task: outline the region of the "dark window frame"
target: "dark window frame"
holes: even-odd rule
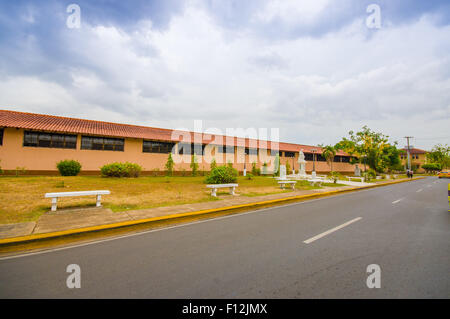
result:
[[[3,144],[4,130],[4,128],[0,128],[0,146],[4,145]]]
[[[254,155],[252,156],[256,155],[257,157],[258,153],[258,149],[256,148],[245,148],[245,155]]]
[[[119,138],[102,136],[98,136],[82,135],[81,138],[81,145],[80,150],[90,150],[111,151],[124,151],[125,142],[125,138]],[[105,147],[106,144],[106,149]]]
[[[143,140],[142,152],[145,153],[153,153],[166,154],[173,153],[174,151],[174,146],[177,144],[173,142],[167,142],[152,140]]]
[[[77,145],[77,135],[71,134],[55,133],[51,132],[39,131],[28,131],[24,131],[23,142],[23,146],[26,147],[54,148],[69,149],[76,149]]]
[[[207,144],[188,143],[180,142],[178,144],[178,154],[181,155],[190,155],[194,154],[197,156],[203,156],[204,154],[204,150]]]
[[[295,158],[295,152],[293,152],[285,151],[284,153],[284,157]]]
[[[235,152],[235,146],[233,146],[217,145],[218,153],[227,154],[234,154]]]

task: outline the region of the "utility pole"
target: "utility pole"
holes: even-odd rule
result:
[[[406,138],[407,142],[407,160],[408,170],[411,170],[411,166],[410,153],[410,148],[409,139],[414,137],[410,136],[406,136],[403,138]]]

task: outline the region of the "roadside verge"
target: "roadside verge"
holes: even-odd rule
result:
[[[104,231],[135,226],[142,226],[160,222],[179,221],[183,219],[202,217],[208,218],[213,216],[218,213],[227,213],[247,211],[250,209],[274,206],[284,203],[300,201],[316,198],[330,196],[338,194],[351,192],[385,186],[412,181],[410,180],[401,180],[360,187],[356,187],[340,190],[334,190],[325,192],[303,195],[294,196],[257,202],[236,205],[196,211],[155,217],[137,220],[127,221],[115,223],[67,230],[61,231],[15,237],[0,239],[0,247],[10,246],[51,239]],[[425,178],[424,177],[413,178],[413,181]]]

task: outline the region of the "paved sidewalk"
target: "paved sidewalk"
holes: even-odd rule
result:
[[[169,215],[237,205],[264,201],[301,195],[325,192],[332,190],[340,190],[352,187],[346,186],[344,187],[329,187],[321,189],[307,190],[297,190],[289,192],[269,195],[251,197],[235,195],[220,195],[218,201],[214,201],[173,206],[170,206],[120,212],[114,212],[107,208],[95,208],[97,207],[78,209],[60,209],[54,213],[50,211],[44,214],[35,222],[30,222],[0,225],[0,239],[60,231],[86,227],[102,225]]]
[[[354,189],[354,186],[343,186],[339,187],[325,187],[321,189],[305,190],[298,190],[269,195],[250,197],[237,195],[220,195],[219,200],[206,202],[154,208],[119,212],[114,212],[107,208],[97,208],[97,207],[77,209],[61,209],[55,212],[49,211],[45,213],[35,222],[27,222],[12,224],[0,224],[0,239],[11,238],[30,235],[34,235],[71,230],[88,227],[106,225],[116,223],[141,220],[151,218],[220,208],[253,203],[310,194],[319,194],[325,192],[349,189]],[[395,181],[386,180],[373,185],[388,183],[393,183],[407,181],[407,179],[399,179]],[[366,188],[361,185],[355,188]]]

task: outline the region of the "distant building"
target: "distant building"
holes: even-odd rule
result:
[[[416,148],[411,148],[410,151],[411,168],[416,171],[420,173],[424,172],[425,170],[421,168],[424,163],[425,165],[426,161],[426,155],[428,152],[424,150]],[[404,147],[401,151],[400,159],[402,164],[405,168],[406,170],[408,161],[407,158],[407,149],[405,148]]]
[[[123,124],[4,110],[0,110],[0,167],[7,173],[11,174],[19,167],[25,168],[28,174],[57,174],[56,163],[61,160],[72,159],[79,161],[82,165],[82,174],[98,174],[101,166],[109,163],[127,161],[137,163],[143,167],[144,173],[164,172],[169,152],[185,160],[175,164],[174,171],[190,170],[191,153],[195,153],[199,162],[199,170],[209,171],[210,165],[205,156],[212,156],[218,164],[231,162],[238,171],[242,172],[245,166],[249,172],[254,162],[259,169],[267,161],[273,160],[278,153],[282,165],[288,162],[291,169],[299,170],[298,158],[300,149],[304,152],[307,163],[306,170],[311,173],[313,165],[313,149],[316,157],[316,172],[328,173],[331,169],[321,154],[321,148],[315,146],[232,137]],[[340,151],[334,157],[333,170],[349,174],[354,172],[355,166],[350,163],[351,155]],[[191,138],[187,144],[185,137]]]

